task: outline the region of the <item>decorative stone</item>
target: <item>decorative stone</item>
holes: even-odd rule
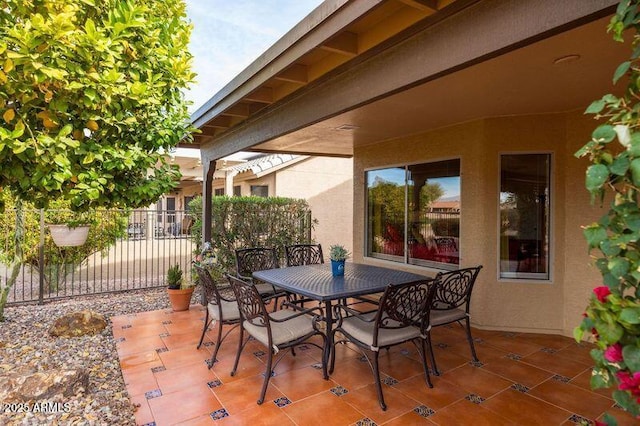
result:
[[[84,394],[89,384],[89,374],[83,369],[74,369],[70,370],[54,370],[46,372],[38,372],[25,375],[13,374],[0,376],[0,401],[7,403],[12,403],[42,400],[53,400],[54,398],[67,397]]]
[[[50,335],[58,337],[76,337],[86,335],[92,335],[97,334],[106,328],[107,322],[103,315],[93,311],[87,310],[68,314],[58,318],[49,330]]]

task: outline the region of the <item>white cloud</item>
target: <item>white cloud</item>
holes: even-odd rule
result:
[[[190,111],[195,111],[280,38],[323,1],[320,0],[186,0],[188,15],[194,26],[189,50],[194,56],[194,70],[197,74],[196,83],[187,94],[187,98],[193,101]]]

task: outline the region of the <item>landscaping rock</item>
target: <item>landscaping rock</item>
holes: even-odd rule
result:
[[[27,375],[11,374],[0,376],[0,401],[7,403],[14,403],[43,400],[50,400],[84,394],[89,384],[89,374],[83,369],[73,369],[71,370],[64,370],[32,373]]]
[[[56,320],[52,327],[49,330],[49,334],[56,337],[74,337],[97,334],[106,328],[107,322],[104,316],[93,311],[87,310],[68,314]]]

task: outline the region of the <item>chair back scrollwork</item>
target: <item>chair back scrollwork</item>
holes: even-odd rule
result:
[[[296,245],[286,246],[285,250],[287,266],[299,266],[313,264],[324,264],[324,259],[321,244],[298,244]]]
[[[441,272],[435,277],[438,282],[436,293],[432,305],[432,310],[446,310],[455,309],[465,304],[468,312],[472,290],[478,274],[482,266],[476,267],[468,268],[447,272]]]

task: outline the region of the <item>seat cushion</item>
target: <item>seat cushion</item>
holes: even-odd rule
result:
[[[460,309],[452,309],[448,310],[431,310],[430,315],[430,326],[437,326],[460,320],[465,319],[467,315],[466,312]]]
[[[240,317],[238,306],[236,301],[228,302],[230,301],[220,300],[220,305],[222,312],[222,321],[238,320]],[[217,321],[221,321],[220,314],[220,310],[218,306],[210,302],[207,307],[210,316]]]
[[[254,285],[260,295],[265,295],[274,294],[274,288],[271,284],[263,283],[258,283]]]
[[[302,315],[282,322],[270,322],[272,334],[274,352],[278,352],[278,346],[297,339],[314,331],[311,317],[306,315]],[[254,338],[266,346],[268,346],[268,336],[266,327],[253,324],[247,321],[243,321],[243,326]],[[282,320],[292,316],[298,313],[297,311],[283,309],[270,314],[270,317],[277,320]]]
[[[342,325],[342,329],[351,336],[369,347],[371,350],[376,351],[381,347],[397,344],[420,337],[421,335],[419,328],[412,326],[408,326],[400,328],[382,328],[378,330],[378,337],[377,346],[373,345],[375,326],[375,322],[365,322],[356,316],[345,318]],[[389,319],[388,326],[396,326],[401,325],[397,322]],[[372,318],[376,312],[363,316],[367,318]]]

